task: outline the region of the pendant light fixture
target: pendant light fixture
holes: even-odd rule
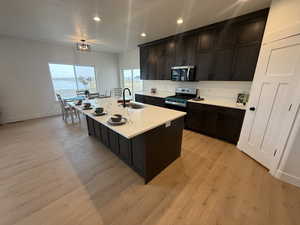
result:
[[[77,50],[80,51],[84,51],[88,52],[91,51],[91,46],[85,42],[87,41],[83,39],[81,41],[77,43]]]

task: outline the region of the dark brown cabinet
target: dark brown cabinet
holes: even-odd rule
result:
[[[145,136],[142,136],[138,138],[133,138],[132,141],[131,146],[132,144],[132,166],[136,172],[142,176],[144,176],[146,171],[145,170],[145,162],[146,164],[145,157],[145,150],[144,152],[145,146]]]
[[[214,64],[213,68],[212,73],[209,80],[222,81],[227,81],[232,80],[231,78],[233,74],[232,67],[234,55],[234,49],[219,49],[214,51],[214,59],[213,64]]]
[[[179,35],[176,39],[176,44],[175,59],[176,57],[175,64],[176,66],[191,65],[195,65],[195,61],[196,59],[195,55],[196,53],[196,49],[195,47],[197,43],[197,36],[193,34],[192,35],[188,35],[184,36],[185,35]]]
[[[185,118],[185,128],[204,134],[210,136],[224,140],[234,144],[237,144],[240,134],[244,118],[245,112],[244,110],[204,104],[198,103],[189,102],[186,109],[187,115]],[[153,97],[140,94],[135,94],[135,101],[143,103],[148,104],[154,105],[162,107],[167,107],[164,103],[164,98]],[[140,166],[136,165],[137,169]]]
[[[196,81],[208,80],[225,81],[252,81],[254,74],[264,31],[269,9],[265,9],[259,11],[218,23],[183,33],[160,40],[140,45],[140,54],[141,78],[145,80],[170,80],[170,71],[172,66],[191,65],[196,65]]]
[[[88,132],[89,136],[95,136],[94,122],[95,121],[90,118],[91,117],[86,117]]]
[[[257,44],[253,43],[255,44],[251,44],[238,47],[235,52],[234,67],[232,76],[231,80],[246,81],[253,80],[254,75],[258,58],[260,49],[260,44],[261,43]]]
[[[101,140],[104,145],[108,147],[110,147],[109,138],[109,131],[107,127],[99,123],[101,128]]]
[[[95,134],[95,135],[101,142],[102,140],[101,127],[99,122],[98,124],[98,122],[94,120],[93,122],[94,124],[93,123]]]
[[[234,109],[218,107],[217,112],[216,133],[216,137],[223,140],[236,144],[238,142],[243,122],[245,113],[244,111],[238,109]]]
[[[213,50],[215,45],[216,39],[216,29],[210,29],[199,33],[197,40],[197,44],[195,57],[196,73],[196,80],[211,80],[213,79],[214,59],[214,54]]]
[[[217,112],[214,106],[206,105],[195,103],[188,103],[188,113],[186,122],[187,124],[187,128],[191,129],[198,132],[211,136],[215,136],[217,134],[216,133]]]
[[[119,155],[119,141],[118,137],[119,135],[117,133],[110,129],[108,129],[108,133],[110,148],[113,153],[117,155]]]
[[[135,95],[135,100],[136,102],[145,103],[144,96],[146,95],[136,94]]]
[[[176,48],[175,50],[176,45],[175,41],[171,39],[166,42],[166,51],[164,65],[165,77],[164,75],[163,80],[170,80],[171,78],[171,67],[174,67],[176,65],[175,58],[175,54]]]
[[[161,41],[161,42],[154,45],[143,47],[140,48],[140,63],[141,75],[141,79],[146,80],[170,80],[171,69],[175,64],[175,41],[171,40]]]
[[[163,107],[165,106],[164,99],[164,98],[149,96],[145,95],[135,94],[135,101],[138,102],[152,105],[156,106]]]
[[[141,75],[141,79],[146,80],[156,80],[158,79],[157,70],[157,47],[155,46],[145,46],[147,47],[142,47],[140,50],[140,61]]]
[[[123,136],[119,136],[119,158],[128,165],[131,166],[132,164],[132,157],[131,146],[131,142]]]
[[[181,151],[182,133],[184,122],[182,117],[172,121],[168,127],[164,125],[152,129],[130,139],[124,137],[114,131],[108,127],[87,116],[86,116],[89,134],[98,139],[108,147],[110,151],[119,157],[124,162],[128,165],[144,178],[146,184],[150,181],[175,160],[180,157]],[[99,133],[101,137],[103,137],[99,139]]]
[[[246,44],[255,42],[259,42],[262,40],[264,32],[266,22],[267,21],[262,18],[255,18],[248,20],[237,23],[236,27],[237,33],[236,32],[237,40],[237,44]]]
[[[244,110],[215,106],[188,102],[187,122],[187,128],[207,135],[227,141],[234,144],[237,144],[240,134],[242,126],[245,113]]]
[[[167,41],[164,41],[160,43],[155,46],[156,58],[155,65],[157,73],[157,79],[160,80],[170,80],[171,76],[170,77],[171,71],[171,67],[175,65],[175,42],[171,40]]]
[[[140,76],[142,80],[148,80],[148,59],[149,51],[149,47],[140,47]]]

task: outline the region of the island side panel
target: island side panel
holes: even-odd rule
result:
[[[89,135],[94,136],[104,144],[123,161],[140,175],[144,178],[146,184],[149,182],[163,170],[180,156],[181,152],[182,136],[184,125],[184,118],[182,117],[173,121],[168,125],[165,124],[139,135],[131,139],[128,139],[118,134],[102,124],[87,116],[87,122]]]
[[[146,184],[150,181],[169,165],[179,157],[181,153],[182,135],[184,126],[184,118],[182,117],[171,122],[169,126],[165,124],[149,131],[136,137],[132,141],[132,147],[133,163],[139,169],[138,173],[144,177]]]
[[[88,131],[88,135],[91,136],[95,136],[94,121],[95,120],[87,116],[86,117]]]

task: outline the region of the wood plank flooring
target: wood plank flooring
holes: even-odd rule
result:
[[[176,161],[151,182],[147,185],[143,185],[143,180],[105,147],[95,139],[88,136],[85,125],[66,125],[59,116],[45,119],[40,119],[0,126],[0,225],[161,225],[300,225],[300,189],[294,186],[282,182],[270,176],[266,170],[254,161],[239,151],[231,144],[189,131],[184,132],[182,157]]]

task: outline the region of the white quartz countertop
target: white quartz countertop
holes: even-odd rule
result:
[[[235,101],[230,99],[223,98],[207,97],[202,97],[205,99],[201,101],[189,100],[189,102],[197,103],[202,104],[204,104],[218,106],[232,108],[237,109],[246,110],[247,104],[246,106],[242,105],[237,105]]]
[[[106,98],[104,99],[99,99],[89,100],[93,107],[103,107],[104,111],[108,113],[107,115],[97,117],[93,116],[94,109],[88,110],[82,110],[82,106],[77,106],[73,103],[67,103],[69,104],[86,115],[92,118],[102,124],[108,127],[117,133],[129,139],[143,133],[186,115],[186,112],[177,111],[160,107],[144,104],[145,107],[141,109],[124,108],[119,104],[117,103],[117,99],[113,98]],[[129,120],[126,124],[119,126],[113,126],[106,123],[112,114],[121,114]],[[141,104],[140,102],[136,104]]]
[[[204,100],[200,101],[189,100],[189,102],[197,103],[202,104],[213,105],[223,107],[225,107],[237,109],[246,110],[247,106],[241,105],[237,105],[234,99],[225,98],[221,97],[205,96],[204,95]],[[161,91],[157,91],[157,93],[155,94],[153,94],[149,91],[140,91],[142,92],[137,92],[134,94],[139,94],[149,96],[164,98],[174,95],[175,95],[175,92]]]

